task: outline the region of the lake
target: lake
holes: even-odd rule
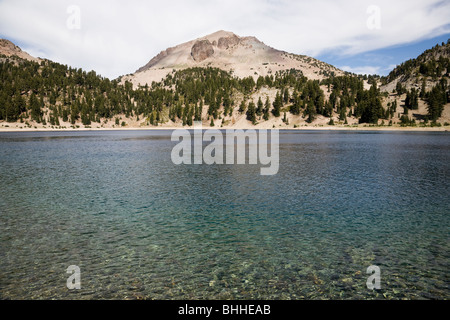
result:
[[[450,221],[450,133],[444,132],[280,131],[278,174],[268,176],[260,175],[260,165],[174,165],[171,160],[171,152],[176,143],[171,141],[171,130],[149,131],[0,132],[0,299],[434,299],[449,299]],[[367,268],[374,265],[380,268],[380,289],[370,290],[367,286]],[[80,267],[81,289],[69,290],[66,284],[71,274],[65,271],[72,265]]]

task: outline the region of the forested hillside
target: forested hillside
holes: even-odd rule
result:
[[[438,44],[432,48],[425,51],[415,59],[411,59],[404,62],[392,70],[386,78],[386,82],[391,82],[399,78],[404,82],[409,78],[425,77],[429,77],[435,81],[444,76],[449,77],[450,73],[450,39],[445,43]]]
[[[211,126],[233,125],[237,120],[245,118],[246,123],[255,125],[279,118],[277,126],[296,127],[302,124],[352,125],[357,124],[416,125],[416,121],[436,123],[441,116],[445,105],[450,102],[450,90],[448,84],[449,61],[443,53],[449,48],[448,44],[431,49],[413,61],[407,62],[393,70],[387,79],[395,78],[397,83],[393,93],[396,99],[389,98],[389,93],[380,91],[378,78],[349,75],[327,78],[321,81],[307,79],[300,71],[292,69],[265,76],[240,78],[218,68],[190,68],[171,72],[160,82],[134,88],[130,82],[103,78],[92,71],[88,72],[47,60],[36,62],[14,57],[0,56],[0,121],[21,123],[25,128],[38,125],[56,128],[88,126],[101,127],[108,124],[115,126],[126,126],[132,121],[140,126],[174,125],[181,126],[191,126],[195,120],[201,120]],[[436,83],[431,87],[425,83],[426,78],[420,78],[423,83],[421,90],[403,85],[399,77],[411,76],[414,72],[433,77]],[[408,110],[417,110],[421,101],[427,104],[427,114],[421,117],[408,116]]]

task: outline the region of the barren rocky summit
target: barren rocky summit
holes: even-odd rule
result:
[[[15,45],[15,44],[8,40],[4,39],[0,39],[0,55],[4,55],[8,57],[15,56],[16,56],[20,58],[32,61],[39,61],[39,59],[34,57],[33,57],[27,53],[21,50],[21,48]]]
[[[256,79],[260,76],[264,76],[274,74],[278,71],[293,69],[299,70],[310,79],[323,79],[332,74],[343,75],[343,71],[323,62],[308,56],[292,54],[268,46],[254,36],[241,37],[231,32],[225,31],[219,31],[209,35],[169,48],[161,52],[150,60],[146,65],[138,69],[134,74],[123,77],[123,81],[128,80],[135,86],[149,84],[154,81],[159,82],[173,70],[179,70],[194,67],[215,67],[227,71],[240,78],[251,76]]]
[[[234,35],[219,38],[218,43],[217,45],[219,49],[227,49],[231,47],[231,46],[235,46],[239,44],[240,40],[241,39],[237,36],[233,34]]]
[[[199,40],[192,46],[191,53],[192,56],[195,61],[200,62],[208,58],[214,54],[214,52],[213,45],[208,41],[210,40]]]

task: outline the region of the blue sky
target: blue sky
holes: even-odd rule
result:
[[[348,56],[339,56],[332,53],[324,53],[317,56],[318,59],[324,61],[347,71],[365,74],[373,74],[386,75],[396,66],[409,59],[415,58],[428,49],[432,48],[437,44],[446,43],[450,37],[450,33],[448,33],[443,35],[429,39],[422,40],[412,43],[398,45]]]
[[[419,54],[437,43],[446,42],[450,33],[450,0],[444,0],[278,0],[189,0],[94,0],[0,0],[0,37],[9,39],[31,54],[75,67],[91,70],[110,78],[134,72],[162,50],[221,30],[231,31],[240,36],[255,36],[269,46],[292,53],[312,56],[340,68],[357,73],[374,73],[385,75],[396,65]]]

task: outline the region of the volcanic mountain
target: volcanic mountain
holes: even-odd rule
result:
[[[153,81],[159,82],[173,70],[178,70],[193,67],[215,67],[227,71],[240,78],[251,76],[255,78],[272,74],[282,70],[297,69],[310,79],[322,79],[333,75],[341,75],[345,72],[328,64],[308,56],[292,54],[269,47],[255,37],[241,37],[231,32],[219,31],[212,34],[166,49],[154,57],[144,66],[140,68],[133,74],[125,76],[121,79],[131,81],[135,86],[149,84]]]
[[[134,89],[98,75],[93,71],[88,72],[45,59],[34,58],[9,41],[0,39],[0,56],[2,85],[0,89],[0,127],[47,129],[49,126],[60,129],[82,127],[86,128],[147,127],[164,126],[168,128],[191,126],[193,121],[201,120],[204,125],[223,128],[244,128],[253,127],[261,129],[343,125],[348,126],[369,125],[395,126],[448,126],[450,122],[450,92],[448,82],[450,75],[449,43],[435,46],[415,59],[408,60],[393,70],[388,77],[364,77],[346,73],[314,58],[292,54],[271,48],[254,37],[240,37],[230,32],[220,31],[211,35],[185,43],[162,52],[133,74],[122,77],[122,84],[127,79],[133,82]],[[163,83],[147,88],[138,87],[163,79]],[[378,88],[368,81],[381,84]],[[324,79],[320,83],[313,79]]]
[[[33,57],[26,52],[22,51],[22,49],[10,41],[6,39],[0,39],[0,55],[4,55],[7,57],[12,57],[16,56],[23,59],[31,61],[39,62],[41,60],[40,59]]]

